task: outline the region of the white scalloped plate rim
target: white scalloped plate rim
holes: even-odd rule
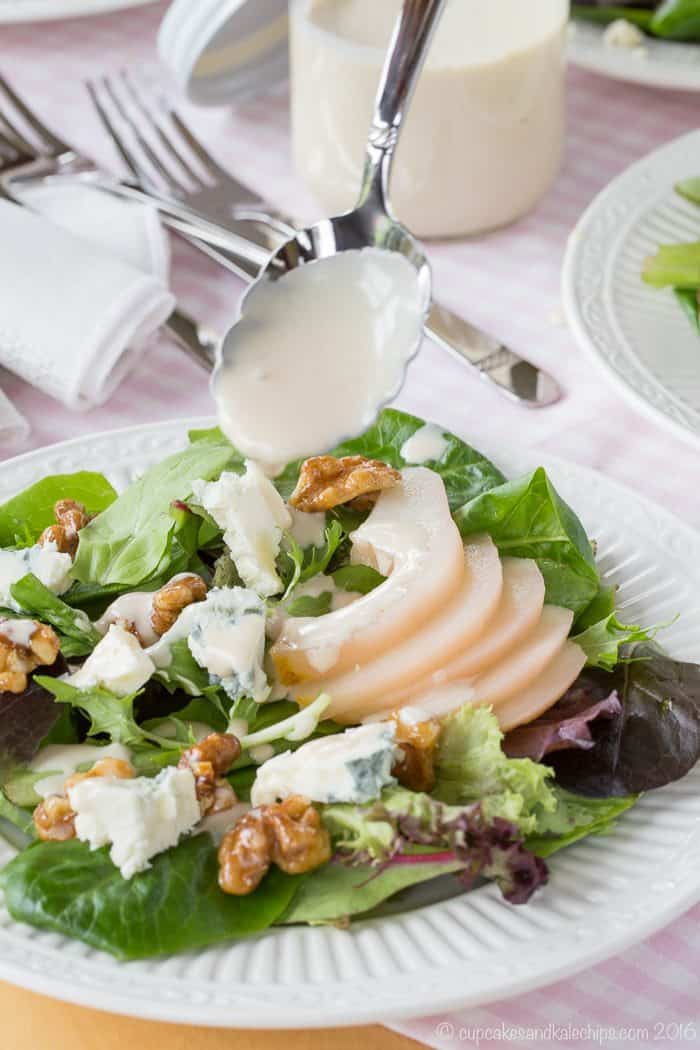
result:
[[[279,1028],[358,1024],[438,1013],[514,996],[561,979],[621,951],[673,920],[700,898],[700,766],[684,779],[648,796],[623,817],[613,835],[585,841],[553,858],[551,883],[525,908],[506,906],[493,886],[396,916],[355,922],[348,932],[332,928],[285,927],[249,940],[161,960],[123,964],[78,942],[12,922],[0,903],[0,979],[65,1001],[132,1016],[205,1026]],[[700,647],[700,534],[637,494],[592,471],[553,458],[524,454],[499,456],[506,470],[515,472],[544,462],[564,496],[577,505],[585,524],[598,539],[603,577],[620,583],[621,602],[630,615],[640,613],[666,623],[673,608],[683,615],[670,629],[665,642],[679,658],[697,658]],[[121,484],[149,463],[183,445],[187,427],[210,425],[212,420],[150,424],[76,439],[0,463],[0,499],[8,496],[44,474],[82,469],[101,469]],[[10,853],[0,847],[0,863]]]
[[[604,28],[581,21],[571,21],[567,55],[574,65],[595,73],[628,82],[667,89],[700,91],[700,45],[650,38],[645,39],[644,53],[640,54],[634,49],[607,46],[604,41]]]
[[[145,6],[156,2],[156,0],[0,0],[0,24],[21,23],[37,21],[61,20],[116,12]]]
[[[565,316],[577,344],[603,372],[621,394],[649,418],[688,443],[700,445],[700,401],[691,403],[673,390],[673,375],[665,379],[642,360],[633,343],[646,337],[642,327],[649,318],[664,326],[670,342],[687,356],[697,354],[696,383],[700,383],[700,340],[668,293],[646,287],[639,276],[639,287],[631,287],[630,265],[641,267],[639,244],[644,237],[652,243],[651,229],[663,209],[693,209],[674,194],[674,182],[700,171],[700,131],[696,130],[673,140],[630,166],[597,196],[582,215],[569,238],[562,271],[562,293]],[[635,302],[641,306],[639,331],[635,332],[622,310],[631,310]],[[697,210],[697,232],[700,237],[700,210]],[[655,234],[653,244],[660,244],[663,238]]]

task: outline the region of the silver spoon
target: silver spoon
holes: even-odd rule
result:
[[[246,298],[261,282],[275,280],[303,264],[344,251],[373,247],[401,253],[410,261],[416,272],[424,319],[427,320],[431,305],[432,273],[422,245],[393,215],[389,197],[389,183],[393,157],[403,122],[434,31],[446,0],[405,0],[392,37],[380,80],[373,116],[369,131],[361,189],[357,204],[351,211],[319,222],[299,232],[276,251],[244,296],[241,312]],[[235,324],[223,341],[213,379],[214,385],[230,341],[233,352]],[[419,338],[411,357],[419,351]]]

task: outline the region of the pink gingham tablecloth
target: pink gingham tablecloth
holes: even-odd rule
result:
[[[699,451],[665,434],[622,402],[574,344],[562,317],[559,292],[560,270],[566,237],[582,210],[612,177],[656,146],[696,127],[700,96],[636,88],[572,70],[570,77],[570,131],[566,162],[558,183],[535,214],[511,228],[479,239],[431,246],[436,291],[442,300],[550,369],[568,392],[564,402],[548,411],[528,412],[506,402],[448,356],[427,344],[412,370],[401,404],[457,429],[491,454],[514,440],[592,466],[648,495],[700,527]],[[505,1045],[514,1048],[557,1046],[580,1050],[600,1045],[610,1049],[633,1044],[676,1048],[700,1045],[700,904],[669,927],[624,954],[540,991],[455,1015],[411,1021],[396,1028],[431,1046],[448,1048]],[[111,165],[116,161],[88,104],[81,80],[128,66],[156,72],[155,34],[166,3],[129,12],[78,21],[0,28],[0,66],[62,134]],[[208,413],[212,408],[205,375],[166,339],[159,340],[107,405],[87,415],[74,415],[10,375],[1,376],[0,384],[31,422],[33,448],[80,434],[136,423]],[[310,218],[316,213],[291,168],[286,90],[225,110],[186,110],[200,132],[232,170],[285,210]],[[241,284],[189,250],[175,245],[174,286],[182,305],[210,324],[222,326],[234,315]]]

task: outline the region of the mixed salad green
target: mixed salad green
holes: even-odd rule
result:
[[[642,275],[644,281],[655,288],[671,288],[694,330],[700,333],[700,240],[660,246],[655,254],[645,260]],[[690,178],[677,183],[674,189],[679,196],[695,205],[700,206],[700,178]]]
[[[609,4],[601,0],[584,0],[572,4],[572,17],[599,24],[608,25],[620,19],[624,19],[650,35],[664,39],[694,42],[700,40],[700,0],[628,0],[623,0],[616,4]]]
[[[22,692],[0,692],[0,830],[18,851],[0,873],[4,903],[14,919],[74,937],[126,961],[199,948],[287,923],[344,923],[414,885],[448,874],[467,889],[483,878],[494,880],[510,903],[524,903],[547,879],[547,857],[585,836],[607,832],[642,793],[683,776],[700,757],[700,667],[674,662],[652,640],[653,630],[620,622],[613,590],[601,584],[592,542],[543,469],[509,482],[488,459],[448,432],[440,459],[425,464],[444,481],[453,517],[463,537],[487,532],[504,556],[534,559],[544,578],[547,601],[574,612],[572,636],[588,657],[588,666],[567,693],[542,716],[504,736],[491,709],[463,705],[442,720],[434,754],[434,781],[429,791],[410,789],[390,777],[365,802],[331,802],[315,805],[331,846],[330,860],[303,874],[288,873],[273,862],[253,893],[233,896],[219,888],[216,834],[204,820],[149,860],[148,866],[127,878],[113,860],[109,848],[73,837],[65,841],[40,841],[33,815],[47,771],[41,760],[49,748],[89,744],[126,752],[137,776],[159,786],[197,741],[197,727],[238,736],[241,752],[224,778],[240,802],[247,801],[259,771],[272,756],[352,731],[324,718],[324,697],[302,711],[290,699],[252,696],[258,686],[213,673],[197,661],[193,634],[171,639],[168,656],[138,688],[112,690],[75,672],[103,640],[100,617],[119,594],[156,591],[182,572],[201,575],[222,602],[241,594],[240,561],[225,544],[223,531],[193,497],[193,482],[244,472],[243,459],[217,429],[191,432],[189,446],[150,469],[119,496],[101,474],[83,473],[45,478],[0,507],[0,557],[31,551],[53,518],[55,500],[76,500],[94,517],[82,530],[67,589],[58,594],[30,572],[10,583],[3,598],[2,623],[29,617],[54,629],[62,650],[54,664],[33,669]],[[324,616],[331,604],[330,590],[308,588],[310,580],[331,580],[338,591],[366,595],[385,580],[376,567],[352,563],[350,535],[369,512],[342,504],[327,513],[319,543],[306,545],[287,535],[276,558],[279,592],[259,601],[264,615]],[[402,448],[424,421],[387,409],[364,435],[334,451],[337,456],[362,455],[403,469]],[[289,464],[273,483],[286,500],[295,486],[301,464]]]

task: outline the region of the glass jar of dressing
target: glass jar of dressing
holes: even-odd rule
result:
[[[471,234],[510,223],[530,211],[550,187],[560,167],[564,134],[565,33],[569,10],[569,0],[449,0],[435,35],[397,151],[392,181],[392,202],[398,218],[420,237],[449,237]],[[354,206],[359,189],[366,137],[383,58],[402,0],[290,0],[292,143],[296,167],[327,214],[337,214]]]

